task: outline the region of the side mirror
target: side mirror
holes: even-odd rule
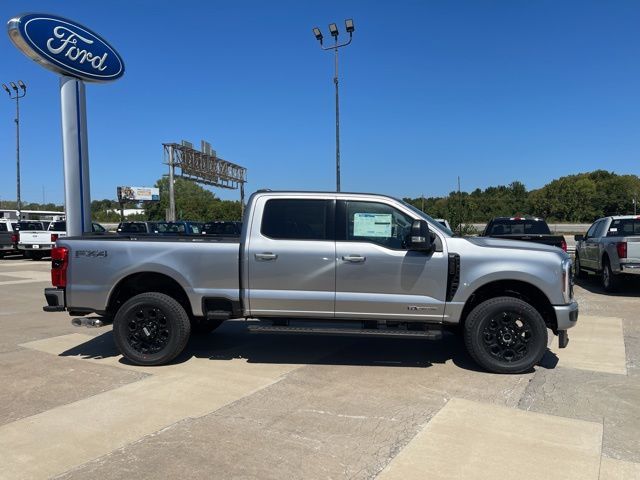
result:
[[[583,241],[584,239],[584,235],[580,234],[576,234],[575,236],[574,234],[574,240],[577,241]]]
[[[431,251],[433,247],[433,243],[428,224],[425,220],[414,220],[411,230],[409,241],[409,250],[427,252]]]

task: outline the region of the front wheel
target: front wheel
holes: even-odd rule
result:
[[[150,366],[166,364],[172,360],[184,350],[190,335],[190,319],[182,305],[170,296],[155,292],[150,292],[137,295],[125,302],[116,313],[113,324],[113,332],[116,345],[124,357],[134,364]]]
[[[480,366],[493,373],[519,373],[528,371],[539,362],[547,348],[547,329],[543,319],[540,314],[534,307],[522,300],[512,297],[497,297],[485,301],[474,308],[467,317],[464,327],[464,335],[466,348],[472,357]]]

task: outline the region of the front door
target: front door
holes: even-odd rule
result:
[[[448,259],[445,252],[433,252],[428,254],[407,250],[407,241],[414,218],[408,214],[384,202],[340,200],[337,205],[336,230],[336,318],[354,318],[390,320],[442,321],[445,304]]]
[[[311,317],[332,318],[334,314],[335,286],[335,257],[334,222],[335,200],[331,199],[288,198],[284,199],[263,197],[256,206],[247,253],[248,275],[248,301],[251,315],[277,317]]]

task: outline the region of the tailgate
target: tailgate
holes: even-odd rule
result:
[[[634,262],[640,262],[640,236],[636,237],[626,237],[624,239],[627,243],[627,261]]]
[[[42,232],[34,231],[20,231],[20,244],[51,244],[51,233],[43,231]]]

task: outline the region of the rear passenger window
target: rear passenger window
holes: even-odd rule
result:
[[[266,202],[262,220],[261,233],[266,236],[275,239],[308,240],[333,240],[333,234],[332,229],[333,221],[331,217],[333,201],[326,200],[288,199],[273,199]]]
[[[0,223],[0,232],[6,232],[8,231],[7,226],[5,223]]]

